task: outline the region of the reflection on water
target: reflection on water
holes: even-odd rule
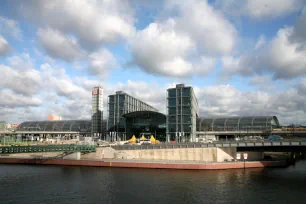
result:
[[[286,168],[252,169],[199,171],[195,170],[175,170],[141,169],[117,168],[83,167],[52,166],[0,165],[0,197],[1,203],[113,203],[257,203],[301,203],[301,201],[306,200],[306,162],[302,161],[293,166]]]

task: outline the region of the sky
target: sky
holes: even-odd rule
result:
[[[118,91],[124,91],[148,103],[166,114],[166,89],[174,86],[178,83],[193,86],[198,101],[201,117],[240,116],[254,116],[276,115],[282,125],[295,124],[306,125],[306,0],[165,0],[152,1],[148,0],[38,0],[8,1],[2,0],[0,4],[0,119],[10,123],[18,123],[30,120],[47,120],[47,116],[51,114],[61,115],[63,119],[91,119],[91,89],[98,85],[104,88],[104,115],[107,119],[107,96]]]

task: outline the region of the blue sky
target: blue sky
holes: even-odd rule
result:
[[[2,75],[0,79],[0,109],[0,120],[11,122],[22,122],[22,120],[43,120],[51,113],[61,115],[66,119],[90,118],[90,89],[99,83],[105,90],[104,108],[107,113],[107,95],[119,90],[125,91],[153,105],[161,111],[165,113],[165,90],[177,83],[183,83],[194,86],[198,99],[202,116],[235,115],[277,115],[283,124],[298,123],[306,125],[305,113],[306,75],[306,6],[305,0],[245,0],[212,1],[200,0],[183,1],[161,0],[152,2],[148,0],[112,1],[103,0],[73,1],[66,0],[62,1],[37,1],[28,0],[24,1],[2,1],[0,9],[0,68]]]

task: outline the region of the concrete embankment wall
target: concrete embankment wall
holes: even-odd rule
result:
[[[236,157],[236,148],[174,148],[172,149],[153,149],[131,150],[119,150],[114,152],[113,158],[122,159],[126,159],[131,160],[129,159],[142,160],[155,160],[178,161],[193,161],[216,162],[233,161]],[[248,161],[252,161],[259,160],[263,159],[264,154],[260,152],[248,152]]]
[[[231,161],[236,158],[236,148],[184,148],[162,149],[152,149],[130,150],[116,150],[110,147],[97,147],[96,152],[88,153],[83,153],[77,154],[75,153],[69,154],[62,152],[39,153],[19,154],[14,154],[8,155],[12,157],[35,158],[45,157],[43,158],[53,158],[76,159],[88,159],[99,160],[106,159],[139,160],[154,160],[177,161],[193,161],[214,162],[218,162]],[[259,152],[248,152],[248,161],[252,161],[259,160],[263,159],[264,154]]]

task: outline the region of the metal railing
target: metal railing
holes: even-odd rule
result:
[[[28,153],[32,153],[51,152],[95,152],[96,150],[96,146],[92,145],[44,145],[38,146],[34,145],[36,146],[0,146],[0,154],[9,154]]]

